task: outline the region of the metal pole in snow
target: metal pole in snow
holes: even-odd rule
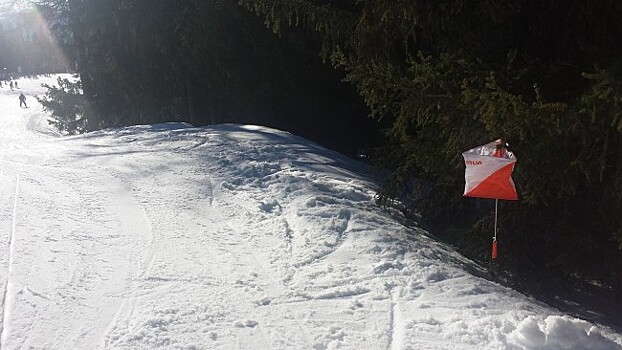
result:
[[[496,199],[495,202],[495,216],[494,229],[494,233],[492,245],[492,251],[491,256],[492,260],[493,260],[497,258],[497,233],[498,213],[498,199]]]
[[[494,229],[494,233],[493,240],[496,241],[497,237],[497,231],[498,213],[498,199],[496,199],[495,202],[495,216]]]

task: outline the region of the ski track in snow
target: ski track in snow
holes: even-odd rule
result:
[[[8,247],[9,253],[6,281],[4,288],[2,307],[2,323],[0,333],[0,350],[6,348],[6,339],[8,338],[10,330],[9,326],[10,314],[14,299],[11,281],[12,269],[14,253],[14,247],[17,213],[17,209],[19,197],[19,175],[17,175],[15,179],[15,187],[14,202],[12,214],[12,218],[11,231],[9,237]]]
[[[21,79],[19,85],[29,97],[29,109],[17,109],[17,91],[0,88],[0,103],[7,112],[0,133],[0,231],[8,245],[0,247],[0,285],[4,285],[1,349],[301,349],[322,350],[345,349],[505,349],[509,350],[598,349],[622,349],[622,335],[563,314],[531,299],[466,272],[486,275],[483,269],[433,239],[422,229],[405,227],[374,203],[375,184],[365,176],[367,167],[288,133],[255,126],[221,125],[198,129],[179,123],[131,127],[63,138],[46,124],[47,117],[30,96],[43,93],[39,80]]]

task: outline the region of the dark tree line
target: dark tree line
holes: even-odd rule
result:
[[[435,231],[452,240],[468,255],[484,262],[489,254],[492,205],[486,201],[462,198],[463,178],[462,151],[503,136],[519,159],[514,177],[522,200],[502,203],[500,257],[497,268],[510,283],[550,297],[569,286],[596,282],[610,291],[622,292],[622,57],[622,3],[615,0],[562,0],[542,1],[518,0],[341,0],[183,0],[45,0],[42,5],[56,9],[70,27],[72,44],[88,109],[83,131],[108,126],[159,122],[175,117],[196,124],[223,122],[250,122],[283,128],[332,146],[352,151],[369,138],[367,123],[360,116],[367,113],[384,131],[376,162],[379,168],[390,173],[378,199],[399,198],[424,217]],[[343,136],[342,143],[332,142],[336,135]],[[318,53],[327,66],[318,64]]]
[[[38,3],[64,20],[55,28],[58,33],[70,33],[70,49],[77,62],[86,108],[78,115],[70,115],[57,121],[64,130],[78,125],[83,132],[107,127],[177,120],[199,125],[227,122],[263,124],[292,131],[353,155],[366,142],[373,130],[364,105],[357,96],[355,89],[340,83],[343,74],[323,64],[317,53],[319,40],[310,36],[298,36],[295,29],[286,32],[279,38],[266,30],[261,19],[239,6],[235,1],[200,0],[110,0],[106,1],[70,0],[45,0]],[[61,90],[54,90],[51,100],[65,93]]]

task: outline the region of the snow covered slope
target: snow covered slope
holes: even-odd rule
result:
[[[47,117],[31,95],[45,93],[40,84],[54,79],[19,80],[19,86],[28,96],[29,109],[19,109],[18,91],[0,88],[0,287],[3,294],[0,349],[396,349],[622,349],[622,336],[606,328],[564,315],[545,305],[479,277],[483,271],[451,249],[435,241],[422,229],[408,228],[374,204],[374,186],[364,166],[289,133],[256,126],[222,125],[196,129],[183,124],[141,126],[98,132],[75,137],[57,137],[45,122]]]

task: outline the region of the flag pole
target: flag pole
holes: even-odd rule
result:
[[[492,260],[496,259],[497,257],[497,233],[498,213],[498,199],[495,199],[495,215],[494,228],[494,232],[492,246],[492,251],[491,256]]]
[[[497,231],[498,213],[498,199],[495,199],[495,216],[494,229],[494,233],[493,240],[496,241],[497,237]]]

